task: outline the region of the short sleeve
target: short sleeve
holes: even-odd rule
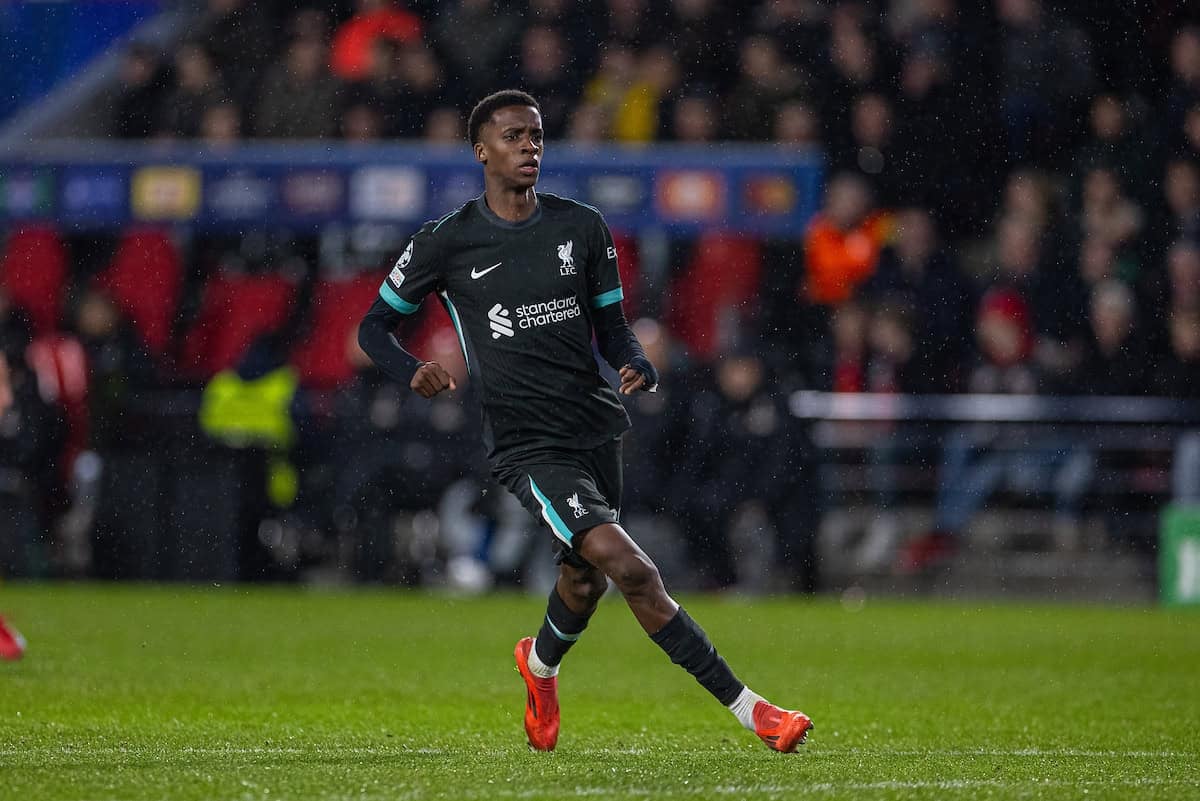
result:
[[[424,297],[437,289],[440,279],[438,249],[433,233],[434,223],[428,223],[410,240],[379,289],[379,295],[390,307],[402,314],[411,314],[417,311]]]
[[[592,238],[592,245],[589,249],[588,273],[589,305],[591,309],[599,309],[623,301],[623,294],[618,267],[617,253],[610,230],[599,213],[596,213]]]

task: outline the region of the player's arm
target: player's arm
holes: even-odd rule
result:
[[[601,356],[617,371],[621,382],[619,392],[627,395],[639,390],[654,391],[658,383],[658,375],[628,323],[622,308],[623,293],[620,282],[616,251],[609,229],[601,218],[597,216],[591,257],[587,265],[593,328]]]
[[[423,362],[404,348],[394,334],[395,329],[404,320],[404,315],[393,308],[381,297],[376,299],[359,326],[358,341],[361,348],[386,375],[398,382],[408,384],[412,390],[426,398],[431,397],[446,389],[456,390],[456,384],[452,376],[442,367],[435,362]]]
[[[658,383],[658,374],[631,328],[618,301],[593,310],[593,324],[599,350],[602,356],[618,373],[621,383],[619,391],[624,394],[630,394],[640,389],[654,391]]]
[[[383,372],[395,381],[406,383],[422,397],[429,398],[446,389],[456,390],[456,383],[446,370],[435,362],[423,362],[404,348],[393,333],[405,318],[418,310],[422,299],[437,286],[438,280],[436,265],[439,255],[428,224],[411,241],[381,286],[377,298],[359,325],[358,344]]]

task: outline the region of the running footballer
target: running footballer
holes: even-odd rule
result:
[[[421,361],[403,349],[392,332],[405,316],[414,313],[426,296],[434,292],[453,320],[468,368],[479,387],[490,470],[554,536],[560,572],[537,636],[519,640],[514,657],[527,689],[525,728],[530,746],[538,750],[553,750],[559,734],[557,675],[561,660],[584,631],[611,579],[650,638],[774,751],[793,752],[813,726],[807,715],[773,706],[739,681],[700,627],[667,593],[656,566],[619,524],[622,487],[621,439],[631,423],[615,391],[601,376],[593,352],[593,336],[604,359],[617,370],[623,395],[656,388],[657,374],[623,316],[616,253],[609,230],[596,208],[535,190],[543,152],[543,130],[537,100],[521,91],[502,91],[484,98],[469,116],[468,135],[484,175],[484,194],[418,231],[401,254],[358,330],[360,345],[382,370],[426,398],[456,388],[454,378],[438,363]]]

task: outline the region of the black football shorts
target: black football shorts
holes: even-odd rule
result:
[[[496,479],[519,499],[525,508],[553,534],[559,546],[558,560],[579,567],[588,565],[572,550],[576,537],[596,525],[618,522],[623,482],[620,437],[590,450],[544,449],[531,453],[495,472]]]

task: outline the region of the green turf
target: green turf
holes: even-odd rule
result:
[[[25,661],[0,664],[0,799],[73,801],[115,799],[558,799],[569,798],[1060,799],[1200,799],[1200,613],[1160,610],[869,602],[859,611],[833,601],[685,599],[734,667],[757,691],[810,713],[818,728],[798,756],[771,754],[645,638],[619,600],[607,599],[562,674],[563,734],[555,754],[528,752],[520,719],[524,692],[511,663],[511,645],[539,623],[541,603],[516,595],[464,600],[399,591],[333,592],[246,588],[0,586],[0,607],[31,641]]]

